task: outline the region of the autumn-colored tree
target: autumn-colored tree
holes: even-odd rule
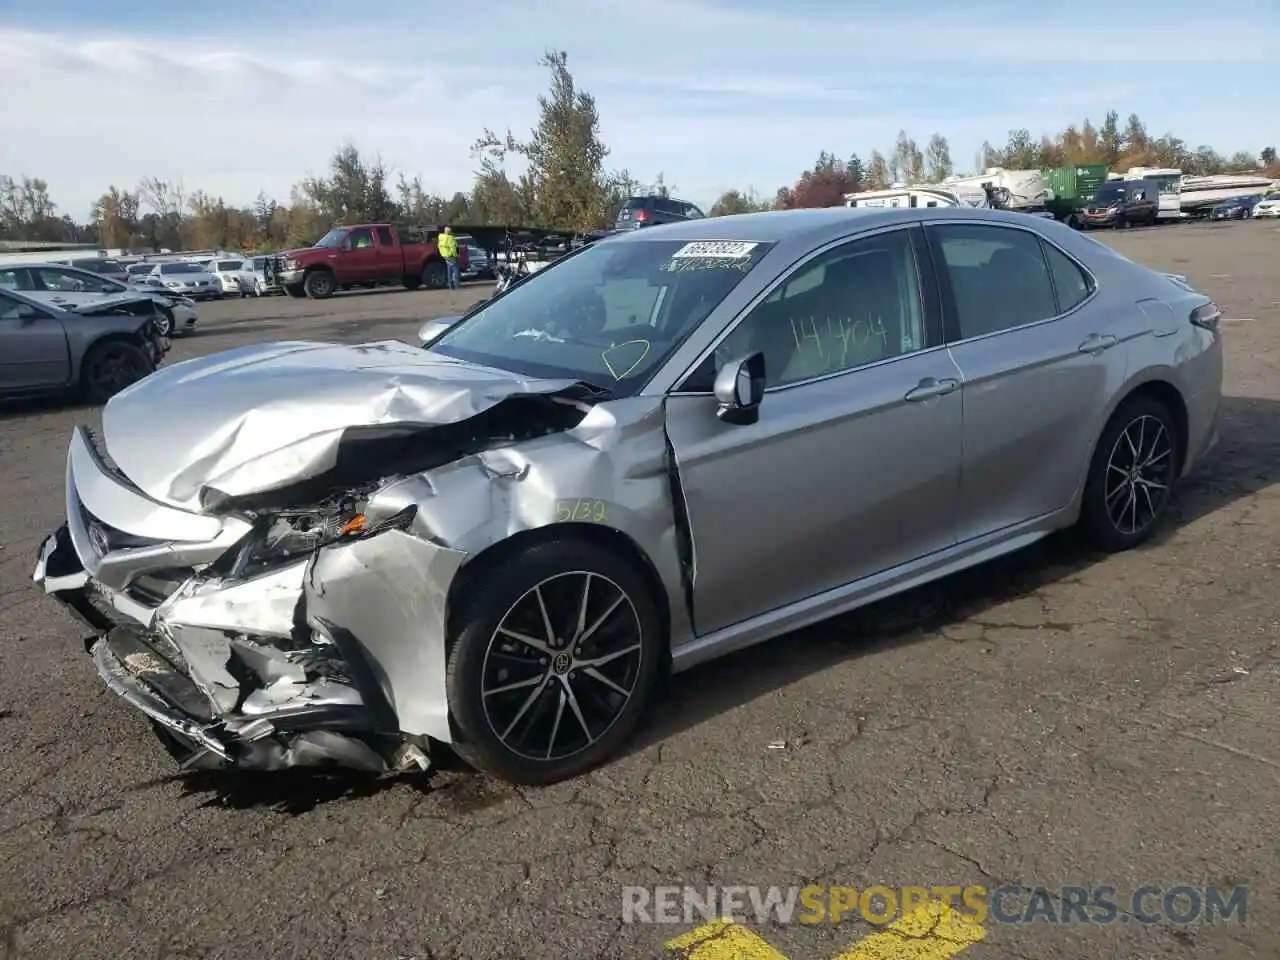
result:
[[[846,195],[855,192],[860,186],[855,174],[851,172],[845,162],[839,159],[833,154],[823,151],[811,169],[804,172],[789,193],[787,208],[818,208],[844,205]]]
[[[92,220],[98,231],[98,242],[107,248],[127,248],[131,246],[138,228],[139,214],[139,199],[136,193],[120,189],[113,185],[95,203],[92,212]]]
[[[743,192],[735,189],[725,192],[715,201],[707,212],[709,217],[716,217],[757,212],[769,208],[769,204],[758,199],[753,191]]]

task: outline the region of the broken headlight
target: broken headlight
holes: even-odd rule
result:
[[[354,501],[345,501],[341,504],[318,508],[276,512],[260,517],[260,533],[246,545],[236,566],[238,574],[245,576],[305,559],[320,548],[344,539],[360,539],[393,529],[407,529],[416,515],[417,506],[410,506],[389,517],[376,518],[365,515]]]

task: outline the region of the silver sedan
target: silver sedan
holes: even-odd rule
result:
[[[1152,271],[1053,221],[992,210],[839,208],[696,220],[623,234],[575,251],[459,319],[430,326],[427,345],[268,343],[167,367],[106,404],[101,437],[77,429],[67,458],[67,523],[45,541],[34,577],[98,635],[92,656],[104,681],[147,716],[184,763],[272,769],[329,762],[378,771],[429,766],[433,745],[446,743],[481,769],[516,783],[546,783],[573,776],[610,757],[633,732],[665,670],[677,671],[1019,549],[1059,529],[1076,526],[1103,550],[1127,550],[1152,536],[1177,486],[1217,439],[1223,364],[1218,308],[1181,278]]]

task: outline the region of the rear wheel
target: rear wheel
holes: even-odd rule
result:
[[[652,694],[659,673],[665,635],[661,616],[644,577],[627,558],[596,544],[574,538],[538,544],[513,560],[489,569],[471,591],[456,621],[459,625],[447,662],[448,701],[460,733],[454,746],[459,755],[480,770],[513,783],[531,785],[553,783],[581,774],[613,754],[635,729]]]
[[[448,278],[447,269],[445,264],[441,259],[424,263],[421,274],[422,285],[429,289],[442,289],[447,286]]]
[[[1091,464],[1082,503],[1081,526],[1089,540],[1096,546],[1109,552],[1118,552],[1139,545],[1153,534],[1166,514],[1181,461],[1180,436],[1175,420],[1166,406],[1152,396],[1137,396],[1125,402],[1115,413],[1101,436]]]
[[[158,310],[161,320],[161,330],[164,336],[173,337],[175,330],[175,321],[173,313],[169,307],[161,306]]]
[[[84,399],[91,404],[101,404],[154,371],[156,365],[141,347],[123,340],[112,340],[92,346],[82,361],[81,374],[81,386]]]
[[[326,299],[334,295],[336,288],[335,278],[326,270],[318,270],[306,275],[303,286],[307,296],[314,299]]]
[[[402,280],[402,284],[405,289],[412,291],[418,289],[422,283],[422,278],[418,276],[405,276]]]

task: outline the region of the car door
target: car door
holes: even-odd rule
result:
[[[960,477],[962,423],[958,373],[945,348],[933,282],[917,268],[925,249],[921,232],[901,227],[836,244],[805,260],[732,328],[708,361],[666,401],[667,427],[689,524],[694,558],[693,601],[697,631],[702,635],[900,565],[955,543],[954,512]],[[715,399],[705,392],[715,367],[758,351],[764,354],[767,384],[757,423],[732,426],[717,419]]]
[[[1028,228],[969,222],[936,223],[925,228],[939,276],[950,353],[961,373],[964,416],[964,456],[958,520],[962,542],[1047,515],[1068,506],[1098,433],[1108,400],[1125,380],[1127,358],[1118,322],[1097,305],[1095,281],[1078,262]]]
[[[336,261],[338,278],[340,282],[352,283],[367,282],[379,279],[380,263],[381,256],[376,246],[372,229],[362,227],[350,231]]]
[[[388,226],[381,226],[376,229],[375,271],[376,279],[383,281],[400,281],[406,269],[403,256],[392,231]]]
[[[0,389],[17,390],[58,386],[68,382],[70,370],[66,339],[62,324],[50,313],[0,291]]]

